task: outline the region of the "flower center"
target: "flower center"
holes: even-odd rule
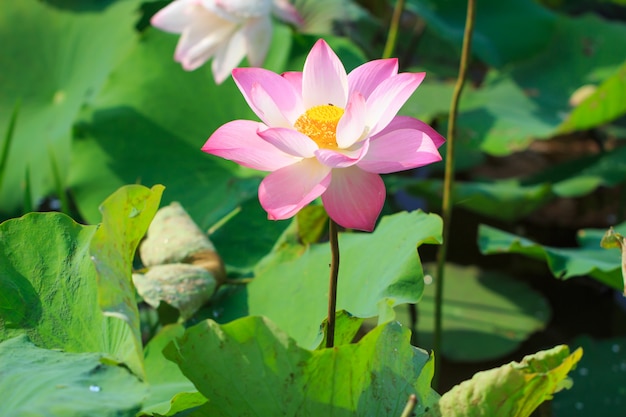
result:
[[[337,149],[336,132],[337,124],[345,112],[342,108],[330,104],[316,106],[309,109],[296,120],[294,127],[300,132],[308,136],[317,143],[320,148],[333,149]]]

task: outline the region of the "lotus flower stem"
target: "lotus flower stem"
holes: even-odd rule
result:
[[[397,0],[392,16],[389,29],[387,40],[384,49],[383,53],[382,58],[389,58],[393,55],[396,44],[397,36],[399,25],[400,20],[404,6],[404,0]]]
[[[441,355],[443,290],[444,286],[444,277],[452,214],[452,193],[454,177],[454,151],[458,106],[466,78],[471,51],[471,43],[475,17],[475,0],[468,0],[465,28],[458,76],[450,106],[447,134],[447,144],[442,205],[443,233],[443,242],[437,253],[437,271],[435,283],[435,315],[433,348],[437,355]],[[433,382],[434,387],[438,387],[439,373],[440,367],[436,367]]]
[[[335,322],[336,312],[337,288],[340,256],[339,250],[337,224],[331,219],[329,219],[329,240],[331,251],[330,278],[329,284],[328,315],[328,322],[326,340],[326,347],[331,349],[334,345]]]

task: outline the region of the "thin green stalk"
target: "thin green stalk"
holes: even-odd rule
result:
[[[458,106],[466,78],[471,51],[471,44],[475,15],[475,0],[468,0],[466,20],[459,71],[450,107],[447,135],[447,144],[442,207],[443,231],[443,242],[437,253],[437,271],[435,283],[435,319],[433,348],[436,354],[441,354],[443,293],[444,283],[445,265],[449,240],[452,214],[452,193],[454,177],[454,152],[456,128],[456,121],[458,113]],[[436,367],[432,384],[437,388],[439,380],[439,371],[440,367]]]
[[[208,230],[207,233],[209,236],[213,234],[220,228],[223,226],[241,211],[241,206],[238,206],[230,212],[228,213],[211,226]]]
[[[23,212],[26,213],[32,212],[34,208],[34,204],[32,200],[31,182],[30,175],[30,170],[27,165],[25,172],[25,186],[23,198]]]
[[[404,0],[397,0],[392,16],[389,29],[387,40],[384,49],[383,53],[382,58],[389,58],[393,55],[396,44],[400,20],[403,11],[404,5]]]
[[[331,219],[329,219],[329,239],[331,251],[330,279],[329,286],[329,290],[327,328],[326,347],[331,349],[334,345],[335,322],[336,312],[337,288],[340,256],[339,252],[337,224]]]
[[[70,214],[70,206],[66,191],[62,180],[61,175],[52,147],[49,147],[48,151],[52,170],[53,178],[56,190],[57,196],[59,199],[60,204],[61,212],[69,216]]]
[[[15,128],[20,106],[19,101],[15,106],[13,110],[5,136],[4,141],[0,155],[0,191],[2,190],[2,186],[4,178],[6,171],[6,167],[8,159],[10,147],[14,136]]]

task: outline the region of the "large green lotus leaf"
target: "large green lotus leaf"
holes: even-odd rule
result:
[[[147,386],[124,367],[103,363],[103,355],[98,353],[72,353],[38,348],[23,335],[0,343],[0,396],[3,400],[0,409],[3,416],[34,416],[51,417],[55,416],[74,417],[92,416],[115,417],[131,417],[136,414],[147,391]]]
[[[525,180],[524,183],[530,185],[544,183],[551,183],[554,194],[563,197],[577,197],[585,195],[596,189],[598,186],[613,187],[626,181],[626,146],[615,149],[556,165]]]
[[[572,341],[571,346],[579,346],[584,350],[584,355],[577,368],[570,376],[574,384],[572,388],[556,396],[552,403],[552,413],[556,417],[592,416],[600,413],[604,417],[621,417],[623,413],[623,405],[626,395],[626,339],[618,338],[603,340],[594,340],[587,337],[582,337]]]
[[[457,130],[457,140],[459,144],[456,166],[462,169],[476,165],[482,161],[481,152],[496,155],[506,155],[526,148],[534,137],[547,137],[554,133],[562,118],[560,114],[552,113],[552,109],[544,109],[515,81],[509,73],[490,70],[483,84],[478,88],[467,86],[461,99]],[[452,84],[440,81],[426,81],[408,101],[401,113],[427,120],[435,116],[447,113],[452,90]],[[434,78],[436,73],[427,72],[427,80]],[[444,122],[439,130],[444,132],[446,127]]]
[[[584,229],[577,232],[581,248],[560,248],[545,246],[522,237],[485,225],[480,225],[478,233],[478,244],[482,254],[519,253],[536,259],[545,260],[554,276],[560,279],[567,279],[577,276],[589,275],[603,283],[617,289],[622,290],[624,285],[621,273],[621,255],[619,251],[600,248],[601,231]],[[615,231],[626,235],[626,222],[615,227]]]
[[[462,138],[488,154],[501,156],[525,149],[532,140],[549,138],[559,131],[559,127],[571,109],[569,102],[571,95],[581,86],[587,84],[599,84],[617,71],[626,53],[626,43],[620,41],[626,37],[626,26],[605,21],[592,15],[577,17],[557,16],[555,27],[548,41],[542,38],[543,47],[533,57],[497,71],[493,70],[488,73],[480,88],[467,88],[461,100],[458,122],[458,135]]]
[[[188,329],[183,337],[166,347],[164,355],[179,364],[184,373],[210,401],[201,408],[205,415],[260,416],[322,416],[326,415],[343,416],[363,415],[382,416],[399,416],[410,394],[418,396],[416,415],[423,415],[425,409],[437,400],[437,395],[430,387],[434,364],[427,353],[410,345],[410,332],[394,321],[376,328],[357,343],[338,346],[334,348],[311,351],[298,347],[295,341],[265,318],[250,316],[221,326],[209,319]]]
[[[563,16],[558,17],[556,29],[546,48],[533,58],[517,65],[510,70],[488,80],[486,88],[467,94],[466,100],[474,100],[472,108],[464,109],[459,119],[460,132],[479,139],[481,149],[490,154],[503,155],[522,149],[534,138],[540,139],[547,138],[557,133],[562,122],[571,109],[569,103],[570,97],[582,85],[600,83],[618,70],[626,53],[626,43],[622,42],[626,35],[626,26],[609,22],[592,15],[572,18]],[[512,94],[512,99],[508,97],[507,90]],[[479,103],[485,103],[484,109]]]
[[[337,310],[345,310],[356,317],[372,317],[378,315],[381,322],[393,318],[393,306],[404,303],[414,303],[420,299],[423,288],[423,277],[420,261],[416,249],[421,243],[441,243],[441,220],[438,216],[417,211],[410,213],[405,212],[383,217],[375,232],[371,234],[355,233],[340,233],[339,242],[341,257],[339,269]],[[281,251],[276,252],[263,262],[254,279],[248,286],[248,298],[249,314],[267,316],[304,347],[315,348],[323,338],[319,327],[326,315],[329,274],[330,252],[328,244],[315,244],[309,246],[303,254],[295,259],[286,262]]]
[[[58,213],[32,213],[18,219],[10,220],[0,225],[0,268],[1,284],[11,289],[11,294],[28,303],[28,310],[0,309],[0,340],[26,333],[36,345],[51,349],[63,349],[70,352],[108,352],[113,359],[124,362],[138,375],[143,375],[141,344],[138,334],[138,319],[131,310],[116,309],[117,304],[130,305],[134,295],[130,282],[133,251],[156,210],[162,187],[157,187],[152,191],[140,186],[128,186],[115,194],[103,205],[104,219],[100,228],[79,225],[65,215]],[[100,304],[108,313],[103,314]]]
[[[106,352],[105,318],[98,307],[96,275],[89,253],[89,244],[96,230],[95,226],[81,226],[65,215],[57,213],[31,213],[20,218],[7,221],[0,225],[0,275],[5,283],[12,282],[21,298],[29,304],[22,316],[11,315],[7,317],[3,310],[0,319],[0,341],[25,333],[39,346],[54,349],[63,349],[70,352]],[[126,327],[122,321],[114,320],[120,323],[120,328]]]
[[[475,56],[499,70],[489,73],[480,88],[467,89],[462,98],[458,123],[458,134],[477,148],[491,155],[505,155],[525,148],[533,139],[550,137],[556,133],[570,110],[569,99],[578,88],[587,84],[599,84],[617,72],[626,54],[626,43],[622,42],[626,35],[626,27],[622,24],[609,22],[593,15],[574,17],[554,14],[531,0],[518,0],[504,3],[493,0],[478,3],[473,43]],[[427,21],[429,30],[454,45],[461,45],[466,7],[463,1],[410,0],[407,5]],[[607,85],[616,86],[609,99],[604,101],[605,107],[614,104],[609,113],[619,114],[619,97],[624,94],[618,83],[607,81]],[[582,108],[577,112],[585,117],[593,117]],[[434,68],[435,73],[447,71]]]
[[[553,197],[552,191],[549,184],[527,185],[521,185],[517,180],[503,180],[496,182],[455,182],[453,192],[454,200],[453,204],[490,217],[506,221],[513,221],[524,217],[543,205]],[[429,197],[436,204],[440,204],[443,186],[441,180],[418,180],[409,185],[407,189],[411,194],[421,197]]]
[[[162,351],[172,340],[183,336],[185,329],[181,324],[172,324],[165,327],[150,340],[145,349],[145,359],[146,379],[150,386],[150,394],[143,404],[142,412],[148,414],[156,413],[161,414],[172,412],[171,406],[183,399],[176,396],[183,393],[190,394],[201,403],[207,402],[188,378],[183,375],[179,367],[173,362],[166,359]],[[194,401],[193,405],[199,405],[198,401]],[[188,395],[183,397],[189,399]],[[186,403],[188,409],[190,404]]]
[[[575,130],[583,130],[604,124],[626,113],[626,62],[624,62],[618,70],[612,75],[602,82],[592,94],[579,104],[574,109],[560,127],[560,132],[569,132]]]
[[[105,315],[120,318],[127,322],[134,335],[136,354],[126,358],[131,369],[136,371],[142,368],[142,346],[139,317],[132,280],[132,271],[133,261],[137,247],[145,234],[157,210],[164,187],[158,184],[151,189],[138,185],[129,185],[121,188],[105,200],[100,207],[102,221],[92,239],[90,245],[90,253],[97,272],[98,292],[98,303]]]
[[[513,221],[526,216],[545,204],[556,196],[565,197],[577,197],[586,195],[601,186],[613,187],[626,181],[626,147],[621,147],[616,149],[555,165],[522,181],[512,180],[502,180],[495,182],[456,182],[454,194],[455,204],[472,211],[505,221]],[[405,188],[412,194],[421,197],[425,197],[437,205],[441,201],[441,180],[412,180],[392,177],[388,182],[396,189]]]
[[[16,277],[9,274],[0,274],[0,317],[8,328],[16,328],[34,320],[39,302],[37,292],[28,280]],[[4,268],[11,269],[6,264]]]
[[[583,353],[582,348],[570,353],[568,346],[562,345],[524,357],[520,363],[512,362],[497,368],[476,373],[471,380],[465,381],[445,393],[427,416],[432,417],[484,417],[488,416],[509,417],[528,417],[544,401],[552,399],[553,395],[564,389],[571,387],[571,381],[567,376],[580,360]]]
[[[0,132],[5,132],[10,119],[10,109],[20,102],[20,110],[7,164],[3,186],[0,191],[1,211],[8,214],[17,212],[24,199],[24,178],[28,171],[31,198],[36,201],[55,189],[55,163],[61,180],[67,176],[70,158],[70,132],[73,122],[83,105],[93,99],[109,75],[111,70],[136,40],[133,25],[138,16],[135,12],[140,0],[106,1],[91,0],[58,2],[64,8],[52,6],[50,2],[31,0],[1,0],[0,38],[4,40],[0,53],[0,65],[2,72],[0,79]]]
[[[478,89],[468,89],[461,99],[461,111],[458,118],[458,134],[476,148],[492,155],[501,156],[525,149],[534,138],[544,138],[551,135],[562,120],[553,108],[547,109],[536,102],[532,96],[513,80],[510,74],[491,71],[486,78],[485,84]]]
[[[622,41],[626,35],[626,26],[620,23],[607,21],[592,14],[575,17],[559,16],[557,29],[546,48],[533,59],[516,66],[511,74],[528,95],[545,109],[552,109],[555,114],[559,112],[569,112],[569,97],[580,87],[587,84],[598,84],[615,74],[623,63],[626,52],[626,44]]]
[[[443,343],[441,354],[451,360],[468,362],[488,360],[504,356],[512,352],[533,333],[543,329],[550,318],[551,312],[548,301],[540,294],[524,283],[499,273],[481,270],[475,267],[463,267],[447,264],[446,269],[442,311]],[[434,324],[435,290],[432,279],[425,287],[422,299],[417,306],[419,315],[417,340],[420,345],[426,347],[432,346]],[[397,308],[403,322],[409,324],[406,309]],[[434,267],[430,266],[425,272],[431,272]]]
[[[536,2],[529,0],[512,0],[505,2],[494,0],[484,0],[477,3],[474,34],[473,35],[473,53],[483,61],[495,67],[501,67],[512,62],[526,59],[545,47],[545,41],[553,36],[555,22],[555,16]],[[429,0],[409,0],[406,7],[415,12],[427,22],[429,28],[434,31],[442,38],[460,48],[462,42],[467,2],[463,0],[449,0],[445,1]]]

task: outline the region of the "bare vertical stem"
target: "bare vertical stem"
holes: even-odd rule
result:
[[[340,256],[339,250],[337,224],[331,219],[329,219],[329,240],[331,251],[330,278],[329,285],[328,314],[327,323],[328,321],[326,340],[326,347],[331,349],[334,345],[335,323],[336,312],[337,290],[338,276]]]
[[[393,55],[396,43],[400,20],[404,6],[404,0],[397,0],[395,7],[393,12],[387,39],[384,49],[383,53],[382,58],[389,58]]]
[[[458,113],[458,106],[465,81],[471,52],[471,44],[475,15],[475,0],[468,0],[466,20],[459,71],[450,107],[447,135],[447,145],[442,207],[443,231],[443,242],[437,253],[437,272],[435,284],[435,319],[433,348],[436,354],[441,354],[443,293],[444,283],[445,265],[449,240],[452,214],[452,192],[454,177],[454,151],[456,128],[456,121]],[[436,367],[432,384],[437,388],[439,381],[439,371],[440,367]]]
[[[411,394],[402,413],[400,417],[409,417],[413,415],[413,412],[417,404],[417,398],[415,394]]]

